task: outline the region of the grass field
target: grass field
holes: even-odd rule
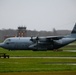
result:
[[[65,59],[61,59],[57,58],[58,59],[54,58],[10,58],[8,59],[0,58],[0,75],[18,75],[16,74],[21,75],[31,75],[29,74],[36,75],[51,75],[49,74],[54,75],[76,75],[76,65],[75,65],[76,63],[76,59],[70,59],[72,58],[68,59],[70,58]],[[28,51],[21,50],[23,51],[9,51],[2,48],[0,48],[0,53],[4,53],[8,54],[12,57],[16,57],[14,56],[21,57],[76,57],[76,52],[71,52],[55,51],[35,51],[37,52],[31,51],[26,50]],[[71,50],[76,50],[76,46],[74,45],[69,45],[60,49],[66,50],[70,49]],[[72,63],[74,64],[71,64]]]
[[[50,71],[76,71],[76,65],[70,65],[71,62],[72,63],[76,63],[76,59],[56,59],[42,58],[23,58],[25,59],[21,58],[23,59],[19,58],[21,59],[15,58],[17,59],[0,59],[0,72],[43,72],[47,71],[45,72]],[[69,65],[67,64],[68,62],[69,64]]]
[[[6,73],[0,73],[0,75],[76,75],[76,71],[54,71],[52,72],[16,72],[10,73],[12,72]]]
[[[46,56],[44,57],[61,57],[59,56],[64,57],[76,57],[76,52],[70,52],[56,51],[34,51],[30,50],[32,51],[26,50],[27,51],[22,50],[18,51],[17,50],[13,51],[10,51],[0,48],[0,53],[5,53],[11,56],[11,57],[15,56],[20,57],[26,57],[24,56],[29,57],[40,57],[38,56],[42,57]]]

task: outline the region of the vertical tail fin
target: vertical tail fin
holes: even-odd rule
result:
[[[72,34],[76,34],[76,22],[75,25],[71,33]]]

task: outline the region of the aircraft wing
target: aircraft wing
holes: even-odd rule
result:
[[[46,38],[46,40],[58,40],[63,38],[65,36],[49,36],[44,38]]]
[[[32,36],[30,40],[35,43],[38,42],[45,42],[46,43],[51,41],[51,42],[55,40],[58,40],[63,38],[63,36],[49,36],[45,37],[40,37],[32,38]]]

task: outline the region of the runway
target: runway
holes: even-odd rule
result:
[[[62,50],[65,52],[76,52],[76,50]]]
[[[43,59],[47,58],[51,59],[55,58],[60,59],[76,59],[76,57],[9,57],[12,58],[45,58]]]

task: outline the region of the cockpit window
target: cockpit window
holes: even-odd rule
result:
[[[3,42],[10,42],[11,40],[12,39],[7,39]]]

